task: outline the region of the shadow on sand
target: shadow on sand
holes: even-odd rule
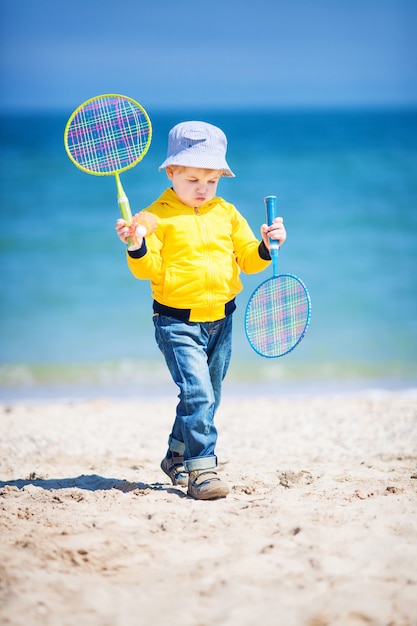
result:
[[[116,489],[124,492],[153,490],[162,491],[176,494],[181,497],[185,497],[186,494],[180,490],[170,487],[165,483],[153,483],[133,482],[112,478],[108,478],[98,475],[82,475],[73,478],[51,479],[43,479],[35,476],[31,476],[27,479],[19,479],[8,481],[0,481],[0,489],[8,486],[20,489],[30,485],[41,488],[48,491],[53,490],[76,488],[90,491],[94,491]]]

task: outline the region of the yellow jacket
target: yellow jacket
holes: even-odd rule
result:
[[[128,267],[137,279],[150,279],[155,310],[159,311],[167,307],[187,311],[185,319],[194,322],[206,322],[221,319],[235,308],[229,306],[242,288],[240,271],[251,274],[264,270],[270,262],[266,247],[256,239],[247,222],[233,205],[217,196],[196,210],[182,203],[172,189],[168,189],[146,209],[158,218],[158,226],[154,234],[146,238],[140,250],[127,252]]]

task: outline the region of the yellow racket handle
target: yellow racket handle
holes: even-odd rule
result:
[[[132,215],[128,198],[125,192],[121,183],[120,178],[118,173],[115,174],[117,193],[118,203],[121,216],[126,221],[129,226],[132,221]],[[133,243],[132,238],[129,237],[127,240],[127,244],[130,245]]]
[[[132,215],[130,207],[129,201],[126,195],[120,180],[119,174],[115,174],[117,193],[118,203],[120,212],[123,219],[129,224],[132,222]]]

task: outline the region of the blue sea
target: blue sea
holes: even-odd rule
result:
[[[312,300],[312,319],[306,336],[294,351],[280,359],[265,359],[254,352],[244,336],[243,317],[248,298],[257,285],[272,274],[272,269],[254,276],[243,276],[244,290],[240,295],[234,322],[234,352],[224,391],[240,393],[249,391],[283,393],[361,387],[395,388],[417,386],[417,110],[170,111],[148,111],[153,125],[152,145],[141,163],[120,176],[134,212],[144,208],[169,185],[164,173],[156,170],[165,157],[168,130],[184,119],[202,119],[222,127],[229,139],[228,161],[237,178],[221,180],[217,191],[243,213],[256,233],[265,220],[264,195],[277,195],[279,212],[284,218],[289,236],[279,255],[279,272],[296,274],[307,284]],[[176,392],[154,341],[149,283],[135,280],[127,270],[124,247],[115,235],[114,223],[119,218],[114,177],[95,177],[77,170],[64,151],[63,134],[70,111],[6,114],[1,117],[0,341],[0,399],[128,395],[138,397]]]

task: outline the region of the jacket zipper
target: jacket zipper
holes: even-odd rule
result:
[[[212,294],[213,272],[211,266],[209,254],[207,252],[207,264],[206,266],[209,271],[208,274],[209,283],[208,287],[209,305],[210,310],[212,306]],[[205,239],[206,247],[208,250],[208,234],[207,227],[203,219],[201,223],[202,225],[202,229],[205,234]],[[199,211],[198,207],[194,207],[195,214],[200,217],[202,216],[201,212]]]

